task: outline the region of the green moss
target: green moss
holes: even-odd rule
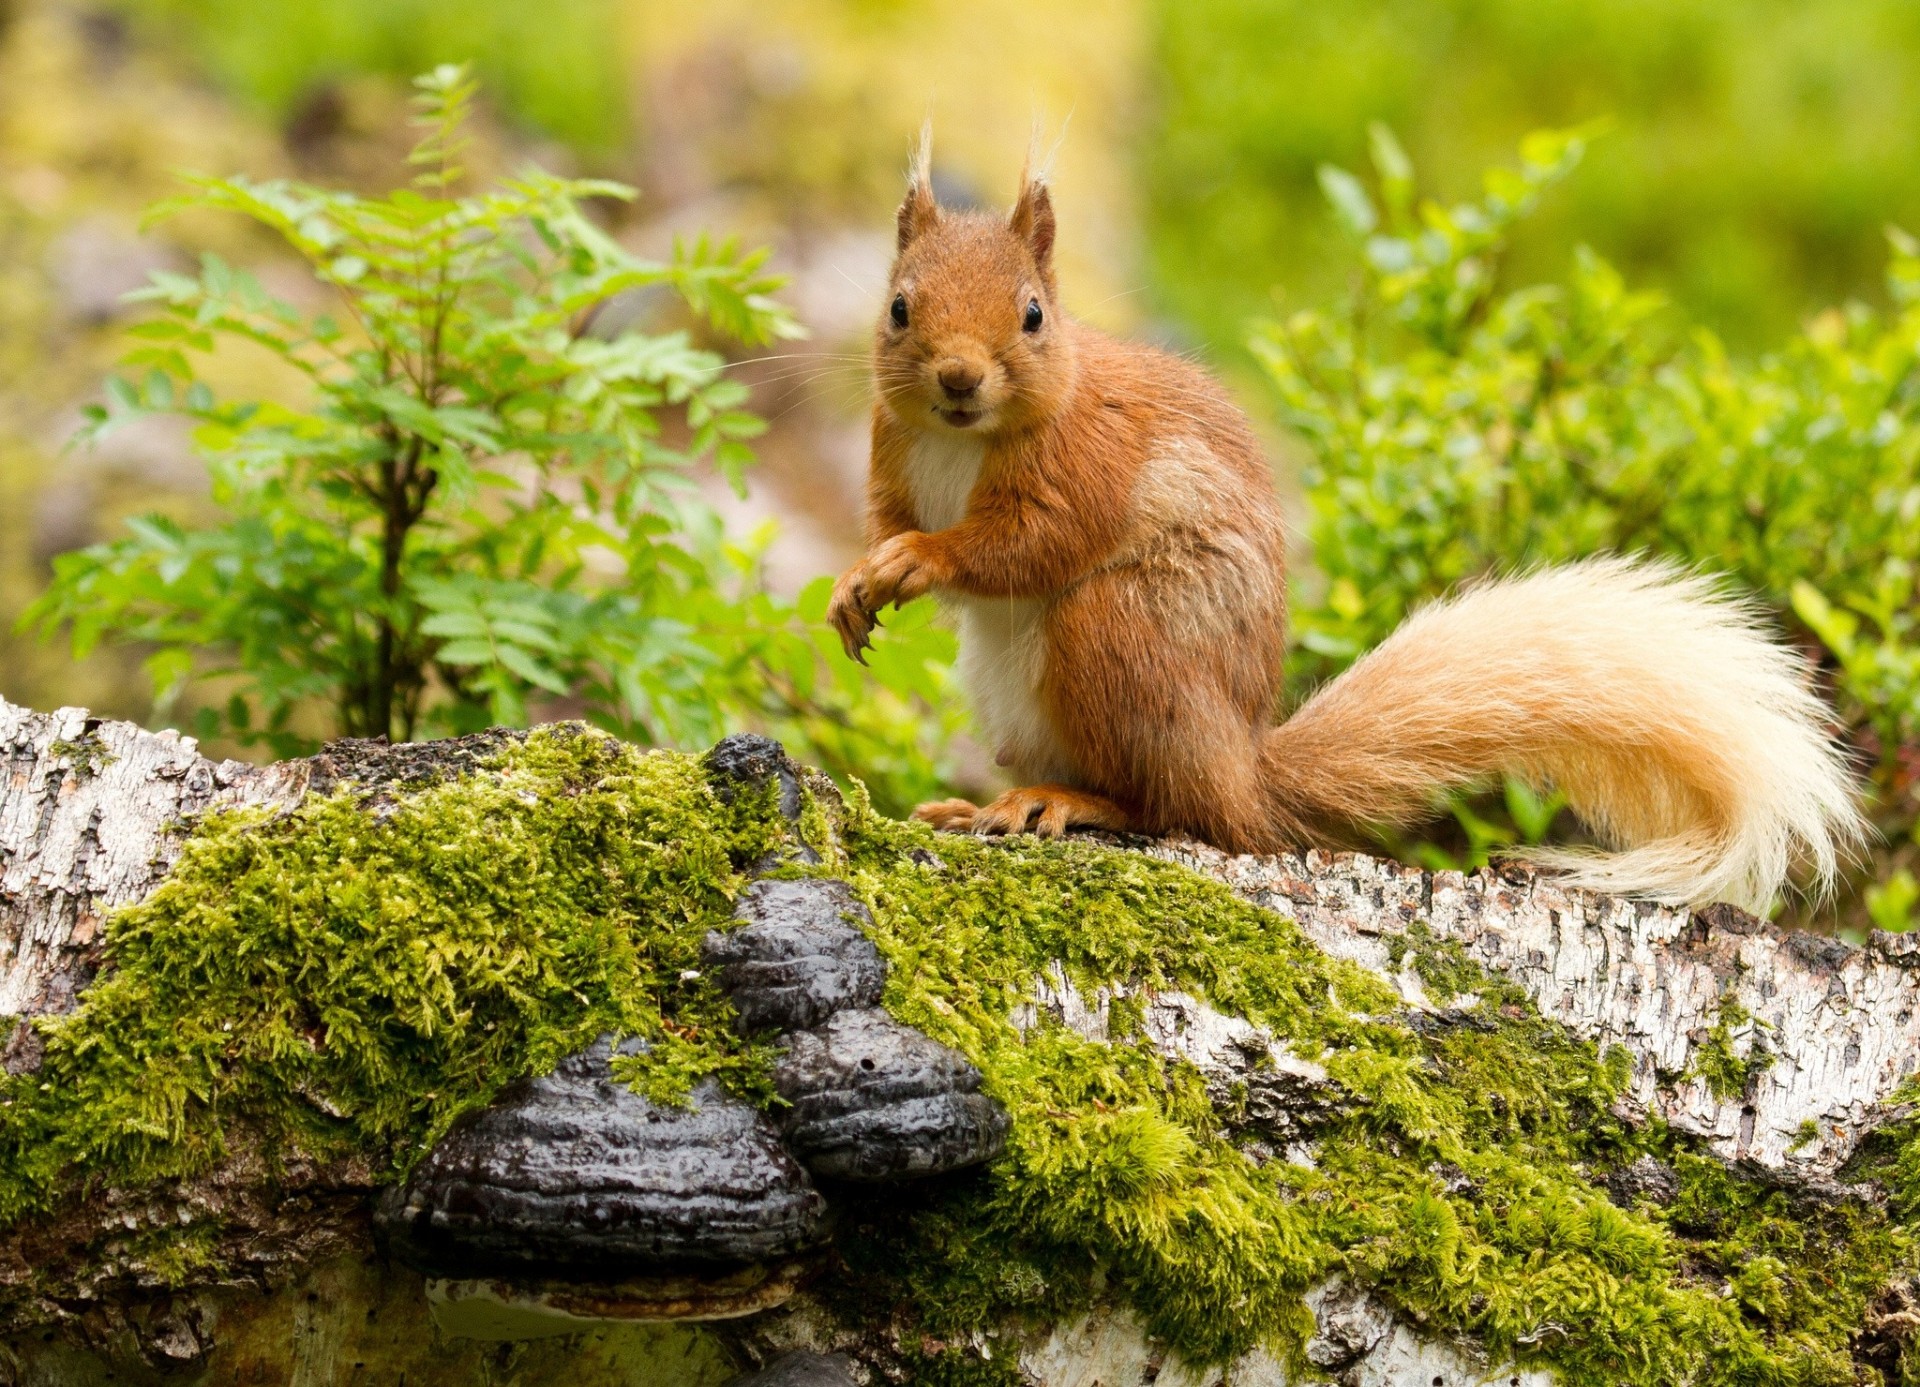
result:
[[[1719,1279],[1723,1292],[1754,1321],[1791,1321],[1807,1344],[1827,1343],[1835,1374],[1851,1370],[1843,1348],[1862,1324],[1866,1304],[1883,1288],[1888,1268],[1903,1255],[1904,1235],[1863,1203],[1797,1204],[1788,1193],[1735,1179],[1721,1163],[1689,1152],[1677,1152],[1672,1163],[1679,1177],[1679,1196],[1663,1216],[1668,1226],[1687,1237],[1693,1274],[1710,1282]]]
[[[111,764],[117,759],[93,733],[83,733],[80,737],[72,740],[56,739],[48,744],[48,753],[51,757],[67,761],[72,768],[83,777],[93,774]]]
[[[1488,980],[1485,972],[1472,962],[1462,945],[1456,940],[1435,936],[1425,921],[1414,921],[1404,932],[1388,940],[1389,961],[1393,968],[1399,969],[1409,962],[1433,1001],[1444,1005],[1484,984]]]
[[[208,1272],[217,1272],[223,1264],[217,1245],[217,1227],[204,1221],[184,1229],[149,1229],[130,1235],[125,1242],[122,1255],[160,1285],[173,1290],[188,1286]]]
[[[693,757],[639,754],[601,735],[552,730],[504,751],[494,772],[405,794],[377,819],[349,792],[279,815],[250,810],[210,816],[195,829],[173,874],[145,902],[116,914],[106,932],[107,968],[72,1016],[39,1023],[47,1052],[39,1073],[0,1081],[0,1219],[12,1220],[92,1185],[125,1186],[195,1175],[212,1167],[241,1129],[274,1152],[358,1153],[389,1173],[404,1169],[463,1111],[486,1102],[512,1079],[542,1070],[607,1030],[655,1042],[631,1076],[656,1096],[674,1097],[697,1075],[717,1071],[744,1091],[761,1092],[767,1054],[732,1039],[724,999],[697,971],[700,936],[725,919],[740,881],[734,866],[777,842],[776,816],[744,797],[730,810],[712,796]]]
[[[821,1284],[830,1309],[864,1322],[883,1304],[901,1330],[901,1371],[925,1383],[1009,1382],[1013,1348],[993,1335],[1055,1323],[1117,1299],[1190,1361],[1219,1360],[1261,1343],[1298,1367],[1311,1324],[1301,1294],[1331,1274],[1362,1282],[1430,1332],[1475,1334],[1496,1354],[1551,1363],[1570,1383],[1851,1383],[1847,1338],[1872,1292],[1911,1260],[1904,1230],[1871,1208],[1806,1212],[1694,1155],[1667,1132],[1628,1130],[1610,1112],[1630,1076],[1627,1055],[1576,1042],[1449,944],[1416,931],[1403,946],[1434,996],[1478,1002],[1414,1028],[1380,978],[1319,952],[1294,925],[1177,866],[1087,843],[984,842],[878,818],[857,795],[842,815],[810,801],[799,830],[828,860],[811,871],[844,873],[873,907],[893,1013],[969,1054],[1014,1119],[1007,1155],[986,1169],[844,1204],[837,1275]],[[624,1074],[668,1100],[706,1073],[764,1099],[767,1052],[733,1037],[724,1001],[697,968],[700,936],[726,920],[744,865],[780,845],[783,827],[769,800],[717,801],[693,757],[637,753],[598,735],[549,731],[509,749],[483,775],[406,791],[381,807],[347,793],[282,815],[236,812],[203,820],[166,885],[108,925],[109,967],[73,1016],[42,1025],[48,1057],[40,1074],[0,1081],[0,1218],[47,1210],[88,1185],[136,1186],[207,1171],[243,1136],[270,1153],[355,1154],[394,1177],[460,1114],[609,1029],[654,1042]],[[1196,1072],[1141,1045],[1137,993],[1109,1009],[1110,1045],[1042,1020],[1023,1031],[1014,1018],[1041,970],[1057,961],[1080,987],[1183,988],[1268,1027],[1345,1091],[1313,1135],[1311,1167],[1234,1145]],[[1598,1178],[1648,1152],[1680,1169],[1684,1193],[1672,1210],[1616,1208]],[[217,1257],[217,1238],[199,1225],[129,1252],[171,1285],[186,1282]],[[1722,1007],[1729,1045],[1743,1021]]]
[[[902,1366],[909,1380],[918,1387],[1025,1387],[1030,1380],[1019,1368],[1017,1350],[1010,1347],[998,1355],[986,1356],[974,1345],[946,1345],[930,1340],[902,1350]]]
[[[1703,1080],[1714,1097],[1724,1102],[1743,1096],[1757,1076],[1771,1067],[1775,1058],[1762,1033],[1763,1023],[1757,1021],[1732,992],[1721,995],[1712,1026],[1696,1050],[1688,1074]],[[1734,1044],[1742,1032],[1750,1035],[1747,1056],[1736,1055]]]

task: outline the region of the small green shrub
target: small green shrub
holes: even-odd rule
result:
[[[462,127],[475,86],[462,69],[444,68],[419,82],[426,135],[414,154],[414,185],[378,198],[242,177],[193,180],[193,192],[155,215],[192,207],[237,213],[267,226],[298,254],[335,307],[313,312],[267,292],[253,275],[209,256],[196,274],[160,273],[140,296],[159,312],[130,330],[139,343],[91,419],[95,436],[151,413],[192,419],[222,522],[194,529],[159,516],[134,519],[127,538],[59,557],[52,584],[25,617],[46,632],[69,628],[77,654],[105,638],[144,644],[161,710],[193,682],[216,681],[195,730],[291,756],[328,734],[413,738],[525,721],[542,698],[643,744],[705,744],[744,724],[771,728],[831,770],[860,766],[892,806],[934,790],[947,638],[911,613],[866,683],[823,625],[824,583],[791,606],[760,589],[754,554],[723,542],[716,516],[690,492],[687,469],[707,458],[737,486],[763,422],[744,408],[747,390],[689,327],[597,337],[588,329],[597,306],[618,293],[655,292],[718,336],[750,345],[797,333],[758,254],[702,241],[659,263],[634,258],[594,225],[582,200],[632,196],[622,185],[526,172],[493,190],[459,194]],[[237,340],[265,350],[306,387],[304,402],[221,402],[197,374],[193,356]]]
[[[1657,295],[1636,291],[1592,251],[1578,247],[1564,282],[1503,291],[1497,274],[1509,233],[1546,188],[1572,171],[1586,143],[1582,132],[1535,135],[1523,145],[1519,169],[1489,172],[1480,199],[1450,207],[1414,200],[1410,163],[1383,127],[1373,134],[1377,193],[1348,171],[1325,169],[1321,180],[1358,250],[1354,291],[1339,310],[1302,312],[1258,328],[1252,342],[1291,425],[1305,441],[1316,583],[1296,606],[1302,682],[1328,677],[1389,632],[1413,606],[1475,575],[1602,552],[1656,552],[1726,574],[1773,606],[1794,635],[1821,657],[1873,781],[1880,824],[1898,848],[1874,870],[1891,881],[1911,850],[1920,749],[1920,636],[1914,629],[1915,574],[1920,551],[1920,245],[1895,232],[1888,283],[1897,311],[1884,317],[1856,304],[1820,315],[1777,351],[1749,364],[1732,358],[1712,333],[1688,324]],[[1884,924],[1905,895],[1880,891],[1875,912]]]

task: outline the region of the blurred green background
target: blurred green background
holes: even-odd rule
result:
[[[1148,262],[1160,306],[1216,346],[1237,342],[1247,310],[1277,288],[1290,306],[1313,303],[1341,284],[1337,236],[1314,180],[1320,162],[1361,163],[1369,121],[1389,124],[1439,196],[1470,194],[1482,168],[1506,158],[1530,129],[1606,123],[1582,170],[1515,239],[1507,273],[1520,281],[1563,272],[1571,245],[1587,242],[1640,285],[1666,290],[1688,312],[1746,349],[1769,344],[1807,313],[1854,296],[1879,300],[1886,223],[1920,224],[1920,9],[1894,0],[1425,0],[1317,5],[1305,0],[1184,0],[1150,13],[1149,116],[1141,152]]]
[[[1790,431],[1852,440],[1830,490],[1802,489],[1777,523],[1802,533],[1849,504],[1899,518],[1919,492],[1906,368],[1913,317],[1888,289],[1888,225],[1920,228],[1920,9],[1890,0],[1078,0],[717,0],[697,7],[638,0],[286,0],[0,0],[0,694],[43,707],[72,702],[144,720],[155,714],[136,646],[86,658],[13,631],[59,553],[116,536],[126,515],[155,509],[190,523],[208,509],[206,478],[184,431],[146,422],[89,451],[65,446],[135,320],[118,295],[211,248],[299,301],[298,272],[265,237],[198,215],[143,231],[141,209],[174,191],[177,170],[294,177],[373,193],[405,180],[407,79],[439,62],[471,61],[485,85],[475,170],[490,177],[526,162],[636,184],[635,203],[595,209],[621,244],[647,255],[702,229],[769,246],[808,341],[734,357],[769,425],[744,499],[710,476],[700,492],[734,535],[758,537],[757,582],[788,597],[857,555],[867,387],[860,357],[889,256],[891,214],[910,137],[931,115],[944,196],[1004,200],[1034,132],[1059,143],[1055,174],[1066,301],[1083,318],[1190,349],[1222,370],[1270,438],[1278,479],[1300,506],[1301,679],[1327,674],[1413,602],[1470,571],[1645,540],[1591,476],[1630,476],[1642,497],[1669,494],[1684,473],[1704,510],[1669,527],[1708,537],[1761,503],[1739,485]],[[1907,874],[1920,764],[1920,663],[1904,642],[1913,589],[1902,519],[1862,551],[1836,557],[1820,539],[1662,539],[1655,546],[1730,571],[1760,593],[1835,680],[1893,844],[1861,876],[1878,882],[1874,920],[1897,924],[1920,895]],[[1367,197],[1390,203],[1397,168],[1376,167],[1383,139],[1415,168],[1437,273],[1473,286],[1438,329],[1416,323],[1418,295],[1365,258],[1418,246],[1411,219],[1400,250],[1364,247],[1328,204],[1323,165],[1354,170]],[[1483,170],[1513,163],[1524,135],[1551,126],[1590,136],[1578,171],[1543,178],[1530,214],[1475,240]],[[1575,362],[1567,409],[1621,418],[1536,476],[1524,446],[1542,405],[1512,383],[1604,340],[1615,345]],[[905,750],[892,787],[990,788],[995,771],[962,731],[934,751]],[[216,390],[271,398],[293,387],[270,361],[242,350],[216,354],[205,372]],[[1533,525],[1464,539],[1488,477]],[[1712,394],[1720,371],[1742,403],[1703,425],[1674,382]],[[1560,486],[1591,510],[1579,540],[1552,527]],[[1411,399],[1421,427],[1381,454],[1381,420]],[[1483,850],[1507,832],[1478,820],[1435,851]],[[1371,354],[1384,374],[1356,373],[1352,408],[1322,387]],[[1679,422],[1655,440],[1644,422],[1663,409]]]
[[[401,79],[447,59],[473,59],[505,116],[525,134],[557,142],[600,171],[642,174],[693,105],[727,102],[745,123],[699,132],[720,177],[804,209],[875,220],[912,118],[931,110],[965,173],[990,187],[1018,152],[979,138],[1074,115],[1066,168],[1113,163],[1097,192],[1116,259],[1106,273],[1151,285],[1138,309],[1221,350],[1238,346],[1248,312],[1276,293],[1307,303],[1340,286],[1341,252],[1314,174],[1321,162],[1357,162],[1371,121],[1385,121],[1441,196],[1465,192],[1529,130],[1602,121],[1606,130],[1580,177],[1514,241],[1511,273],[1527,278],[1559,269],[1569,245],[1583,241],[1741,346],[1762,346],[1810,312],[1851,296],[1878,297],[1885,223],[1920,223],[1920,9],[1892,0],[1366,0],[1329,6],[1290,0],[945,5],[919,0],[780,0],[764,6],[677,7],[624,0],[559,0],[540,6],[448,0],[306,0],[266,6],[235,0],[126,0],[90,12],[93,25],[125,21],[137,40],[219,87],[243,111],[296,141],[327,120],[340,86],[368,76]]]

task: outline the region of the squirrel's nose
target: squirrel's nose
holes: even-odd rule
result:
[[[942,387],[950,396],[963,397],[970,395],[978,388],[983,378],[983,370],[973,363],[957,360],[951,360],[941,364],[936,375]]]

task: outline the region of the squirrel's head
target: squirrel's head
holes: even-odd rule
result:
[[[898,210],[898,251],[876,330],[875,364],[878,389],[885,406],[908,427],[958,434],[983,434],[1027,426],[1056,411],[1072,382],[1073,342],[1059,304],[1052,260],[1056,219],[1045,182],[1023,174],[1021,192],[1009,215],[942,209],[936,201],[929,176],[927,140],[923,137],[906,198]]]

